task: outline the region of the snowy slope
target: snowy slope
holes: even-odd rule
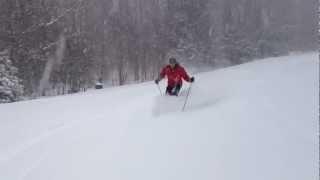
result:
[[[181,112],[184,97],[160,97],[158,89],[152,82],[96,91],[73,95],[0,105],[0,180],[107,180],[193,180],[197,179],[210,180],[316,180],[319,174],[318,165],[318,106],[319,95],[318,62],[316,52],[279,58],[271,58],[216,71],[196,75],[196,82],[192,88],[190,98],[185,112]],[[183,88],[188,88],[187,82]],[[166,85],[163,81],[162,88]]]

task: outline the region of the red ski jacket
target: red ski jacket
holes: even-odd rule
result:
[[[177,85],[178,84],[182,85],[182,79],[183,79],[188,82],[190,82],[190,77],[186,72],[184,68],[178,64],[177,63],[173,69],[170,65],[165,66],[161,71],[160,76],[161,79],[167,76],[168,82],[168,86],[170,86],[172,87]]]

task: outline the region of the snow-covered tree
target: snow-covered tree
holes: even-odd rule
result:
[[[7,103],[16,101],[20,99],[23,93],[23,85],[21,85],[21,80],[16,76],[17,72],[18,71],[16,67],[14,67],[6,51],[2,51],[4,52],[0,52],[0,103]]]

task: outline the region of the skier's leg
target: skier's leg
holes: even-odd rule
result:
[[[166,94],[173,95],[172,91],[173,89],[173,87],[168,85],[166,89]]]
[[[182,86],[182,84],[177,84],[174,89],[173,95],[174,95],[178,96]]]

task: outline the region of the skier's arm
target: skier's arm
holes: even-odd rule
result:
[[[165,77],[166,73],[166,68],[163,68],[160,73],[159,76],[155,81],[156,85],[157,84]]]
[[[163,68],[160,73],[158,79],[159,81],[163,79],[165,77],[166,73],[166,68]]]
[[[182,76],[185,81],[190,82],[191,82],[191,78],[190,77],[187,73],[183,67],[182,70]]]

